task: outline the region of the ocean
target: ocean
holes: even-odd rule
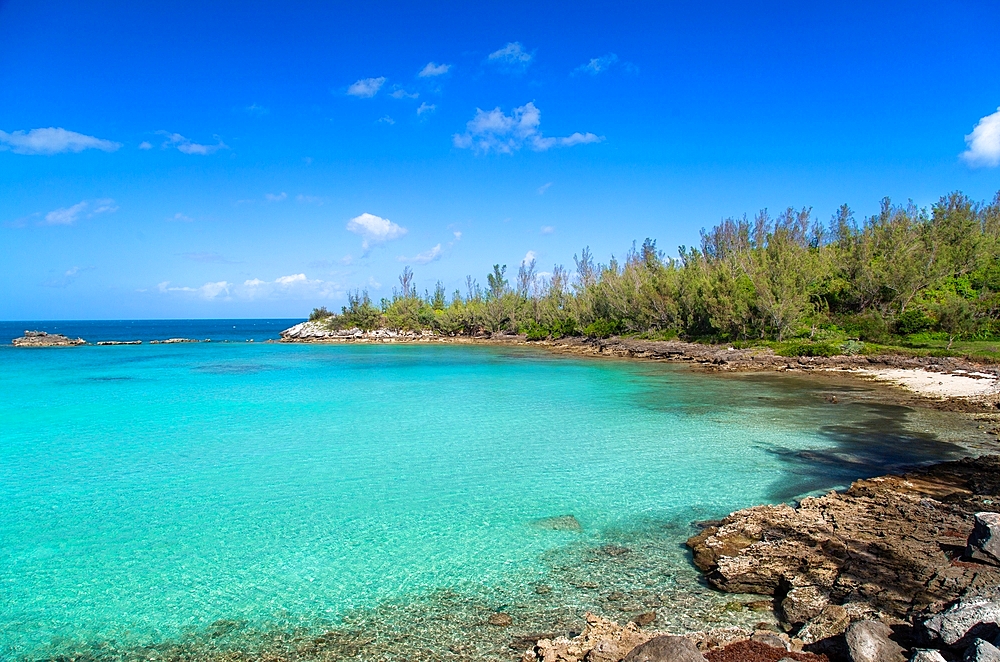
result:
[[[304,345],[264,343],[298,320],[173,320],[128,322],[3,322],[0,330],[0,659],[212,659],[234,651],[280,654],[292,659],[517,659],[510,640],[520,632],[578,632],[587,609],[624,621],[638,612],[656,611],[658,628],[686,629],[767,620],[732,597],[708,590],[682,545],[698,521],[717,518],[744,506],[785,501],[849,484],[852,479],[964,454],[983,434],[960,415],[883,404],[875,387],[864,383],[779,375],[710,375],[671,364],[561,356],[526,347],[419,344]],[[18,349],[5,344],[29,328],[100,340],[144,340],[139,346]],[[172,337],[211,339],[212,343],[152,345],[147,341]],[[510,629],[488,625],[488,616],[500,611],[513,617]]]

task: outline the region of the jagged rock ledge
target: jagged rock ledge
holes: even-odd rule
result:
[[[450,339],[428,330],[418,331],[399,331],[388,329],[378,329],[365,331],[358,328],[342,329],[331,329],[320,322],[314,321],[307,321],[280,332],[281,342],[344,342],[371,341],[384,342],[389,341],[438,340],[445,341]]]
[[[87,342],[81,338],[72,339],[64,335],[58,334],[52,334],[42,331],[32,331],[26,330],[23,337],[13,339],[12,344],[16,347],[63,347],[84,345]]]
[[[139,340],[135,340],[133,341],[100,341],[94,344],[98,346],[106,346],[129,345],[141,345],[143,341]]]

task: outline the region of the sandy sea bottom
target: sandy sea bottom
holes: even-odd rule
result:
[[[769,620],[770,615],[743,608],[753,598],[718,594],[704,587],[683,546],[696,521],[719,517],[735,509],[846,485],[855,478],[959,455],[982,440],[983,432],[962,416],[881,404],[871,385],[775,375],[703,376],[679,366],[623,361],[580,360],[515,348],[452,346],[296,346],[215,344],[84,348],[50,351],[0,351],[0,595],[0,659],[209,659],[269,653],[293,659],[511,659],[527,634],[579,632],[587,609],[624,621],[640,612],[657,611],[656,627],[677,631]],[[548,526],[539,520],[573,514],[581,530]],[[496,611],[511,615],[509,628],[487,623]]]

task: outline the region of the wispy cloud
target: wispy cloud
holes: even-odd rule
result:
[[[107,152],[113,152],[121,147],[121,143],[101,139],[61,128],[50,127],[32,129],[28,131],[15,131],[11,133],[0,131],[0,151],[11,151],[16,154],[29,155],[51,155],[67,152],[77,153],[89,149],[96,149]]]
[[[296,201],[300,203],[323,204],[323,198],[316,196],[312,196],[300,194],[296,196]]]
[[[489,54],[487,60],[504,70],[513,73],[523,72],[530,64],[534,57],[533,52],[527,52],[520,42],[509,42],[503,47]]]
[[[416,114],[419,116],[425,113],[434,111],[436,108],[436,104],[430,104],[423,102],[416,110]]]
[[[380,118],[379,118],[378,122],[390,125],[390,126],[395,124],[395,120],[391,117],[387,115],[384,116]]]
[[[302,298],[314,296],[326,298],[338,293],[340,288],[334,283],[318,279],[310,279],[303,272],[279,277],[271,281],[255,278],[244,281],[243,286],[235,291],[235,296],[256,299],[267,297],[274,298]]]
[[[547,182],[549,183],[544,184],[537,189],[537,193],[542,196],[553,184],[553,182]]]
[[[195,288],[183,286],[171,286],[169,281],[163,281],[157,285],[157,289],[161,292],[165,293],[170,292],[178,292],[194,294],[206,299],[229,299],[232,284],[226,281],[211,282],[207,282],[201,286]]]
[[[91,218],[100,214],[117,212],[118,208],[113,199],[100,199],[92,201],[82,201],[69,207],[56,209],[45,214],[42,225],[71,225],[83,218]]]
[[[143,150],[148,150],[152,149],[153,145],[148,141],[143,141],[138,145],[138,149]]]
[[[192,217],[186,215],[180,212],[176,212],[169,220],[177,222],[182,222],[189,223],[195,221]]]
[[[402,99],[404,98],[415,99],[419,98],[419,92],[408,92],[401,87],[397,87],[394,91],[390,93],[390,96],[396,99]]]
[[[448,64],[438,64],[432,61],[431,61],[416,75],[423,78],[440,76],[448,73],[452,66]]]
[[[370,98],[375,96],[382,87],[386,81],[386,77],[382,77],[361,79],[349,86],[346,94],[360,98]]]
[[[41,284],[47,287],[56,288],[63,288],[67,287],[77,280],[83,273],[96,269],[92,266],[82,268],[78,266],[74,266],[67,270],[62,274],[47,281]]]
[[[967,150],[960,155],[970,167],[995,167],[1000,165],[1000,106],[996,112],[981,118],[970,134],[965,136]]]
[[[278,194],[267,193],[264,197],[266,201],[271,202],[279,202],[284,201],[288,197],[286,192],[282,192]]]
[[[239,263],[226,258],[220,254],[215,252],[188,252],[177,254],[180,256],[188,260],[201,263],[234,264]]]
[[[230,149],[218,136],[214,136],[218,142],[214,145],[208,145],[195,143],[181,134],[160,131],[159,134],[167,137],[161,146],[164,149],[172,147],[185,154],[192,155],[209,155],[221,149]]]
[[[592,59],[587,63],[576,68],[573,73],[583,73],[592,75],[596,75],[606,71],[618,61],[618,56],[614,53],[608,53],[608,54]]]
[[[467,123],[467,131],[463,134],[454,134],[453,142],[456,147],[470,149],[483,154],[491,151],[510,154],[526,145],[534,151],[542,151],[561,146],[567,147],[582,144],[601,142],[604,138],[591,133],[574,133],[565,137],[544,137],[540,130],[540,110],[531,102],[515,109],[508,116],[498,107],[490,111],[477,110],[474,118]]]
[[[396,259],[401,262],[409,262],[422,265],[439,260],[443,253],[442,245],[440,243],[426,251],[422,252],[411,258],[403,256],[400,256]]]
[[[555,228],[552,226],[542,226],[540,229],[541,234],[551,234],[555,232]]]
[[[248,113],[260,117],[269,114],[270,109],[261,105],[254,103],[250,104],[252,105],[246,107],[245,110]]]
[[[387,219],[368,213],[364,213],[351,219],[347,224],[346,229],[351,232],[359,235],[363,238],[362,249],[368,251],[371,246],[401,237],[407,233],[407,229]]]

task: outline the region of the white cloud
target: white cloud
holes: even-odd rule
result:
[[[161,131],[160,134],[166,136],[166,141],[160,146],[164,149],[174,147],[184,154],[193,155],[206,155],[211,154],[221,149],[230,149],[218,136],[214,137],[219,141],[214,145],[207,145],[195,143],[180,134]]]
[[[389,125],[393,125],[395,124],[395,120],[389,116],[385,115],[378,120],[379,123],[384,123]]]
[[[118,208],[113,199],[100,199],[92,201],[82,201],[69,207],[57,209],[49,212],[44,216],[43,225],[71,225],[81,218],[91,218],[99,214],[116,212]]]
[[[960,155],[970,167],[995,167],[1000,165],[1000,106],[996,112],[981,118],[970,134],[965,136],[965,141],[968,149]]]
[[[434,77],[446,74],[450,70],[452,65],[446,64],[437,64],[431,60],[418,74],[418,77]]]
[[[143,141],[137,146],[141,150],[149,150],[153,147],[151,143],[147,141]]]
[[[386,81],[386,78],[384,77],[360,79],[348,87],[347,94],[353,96],[361,98],[370,98],[376,95]]]
[[[245,108],[246,112],[253,115],[260,116],[266,115],[270,112],[269,108],[254,103],[249,106]]]
[[[453,142],[456,147],[472,149],[481,153],[487,153],[491,151],[510,154],[526,145],[536,151],[544,151],[557,146],[571,146],[602,141],[603,137],[590,133],[583,134],[578,132],[566,137],[544,137],[540,131],[540,111],[531,101],[523,106],[514,109],[509,117],[498,107],[490,111],[484,111],[478,108],[473,119],[467,123],[467,131],[463,134],[454,134]]]
[[[274,194],[268,193],[264,196],[267,201],[272,202],[279,202],[287,199],[287,193],[282,192],[279,194]]]
[[[440,243],[430,249],[421,253],[420,253],[412,258],[401,256],[397,259],[401,262],[411,262],[423,265],[438,260],[444,252]]]
[[[256,278],[244,281],[244,286],[251,287],[258,287],[266,284],[266,281],[261,280]]]
[[[368,213],[364,213],[348,221],[347,230],[363,237],[362,248],[367,251],[371,245],[399,238],[407,233],[406,229],[384,218]]]
[[[587,63],[576,68],[573,73],[586,73],[592,75],[596,75],[606,71],[618,61],[618,56],[614,53],[608,53],[608,54],[592,59]]]
[[[535,260],[536,258],[536,253],[532,250],[528,250],[521,262],[522,265],[526,265]]]
[[[553,182],[549,182],[545,184],[544,184],[537,189],[537,194],[542,195],[552,186]]]
[[[170,220],[180,222],[193,222],[194,219],[178,211]]]
[[[436,104],[429,104],[424,102],[417,108],[416,112],[418,116],[426,112],[430,112],[436,109]]]
[[[555,228],[552,226],[542,226],[540,229],[541,234],[551,234],[555,232]]]
[[[280,277],[275,280],[275,283],[286,286],[292,285],[298,283],[303,283],[309,281],[303,272],[299,274],[289,275]]]
[[[401,88],[397,88],[389,95],[396,99],[408,98],[411,99],[416,99],[420,96],[418,92],[409,93],[405,89]]]
[[[33,129],[29,131],[15,131],[11,134],[0,130],[0,151],[10,150],[16,154],[31,155],[52,155],[65,152],[72,152],[77,153],[87,149],[96,149],[108,152],[115,151],[121,147],[121,143],[105,140],[55,127]]]
[[[455,231],[454,230],[453,235],[456,241],[460,240],[462,236],[462,232],[460,231]]]
[[[491,53],[488,57],[488,61],[498,65],[502,68],[512,72],[522,71],[528,67],[533,58],[533,53],[526,52],[520,42],[510,42],[503,47]]]

